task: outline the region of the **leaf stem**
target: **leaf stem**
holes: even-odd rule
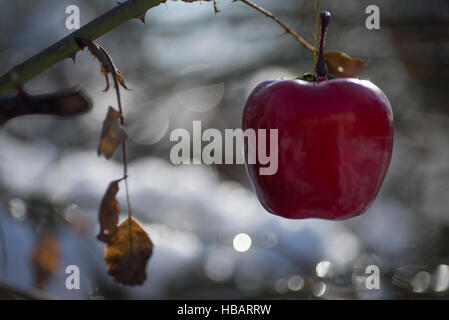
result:
[[[128,168],[127,149],[127,145],[126,140],[122,143],[123,165],[123,177],[125,185],[125,190],[126,198],[128,213],[129,225],[128,229],[129,235],[130,261],[132,261],[132,225],[131,221],[132,215],[131,203],[130,199],[128,181]],[[123,108],[121,102],[120,90],[119,85],[117,78],[117,74],[114,68],[112,70],[112,76],[114,83],[119,111],[121,115],[120,120],[121,125],[125,128],[125,124]]]

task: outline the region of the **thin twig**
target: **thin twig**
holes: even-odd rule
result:
[[[299,35],[292,29],[289,27],[271,12],[248,0],[233,0],[236,1],[241,1],[257,10],[262,13],[266,16],[272,19],[282,27],[285,31],[287,33],[291,35],[307,49],[312,52],[314,52],[314,47],[310,44],[303,38]]]
[[[127,145],[126,140],[122,143],[123,165],[123,177],[125,185],[125,190],[126,198],[128,213],[129,224],[128,225],[129,241],[129,245],[130,261],[132,261],[132,225],[131,220],[132,216],[132,212],[130,199],[128,181],[128,168],[127,149]],[[120,90],[119,85],[117,78],[117,74],[114,68],[112,70],[112,75],[114,83],[119,111],[121,115],[120,120],[121,125],[125,128],[125,119],[123,109],[121,102]]]
[[[130,218],[132,214],[131,212],[131,208],[130,203],[127,183],[128,173],[127,147],[126,141],[122,143],[123,159],[123,178],[125,181],[126,196],[127,200],[128,211],[128,215]],[[117,75],[114,70],[113,73],[113,78],[116,94],[118,106],[121,117],[120,118],[120,122],[123,127],[125,127],[125,124],[123,108],[121,103],[121,99],[118,81],[117,80]]]

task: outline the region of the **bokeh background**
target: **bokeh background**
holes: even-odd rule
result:
[[[129,133],[130,189],[134,214],[156,245],[147,268],[147,281],[140,287],[119,286],[107,275],[103,258],[104,245],[94,238],[98,232],[97,213],[102,196],[110,181],[121,176],[120,151],[110,162],[98,157],[95,151],[108,105],[116,106],[114,92],[103,93],[104,83],[98,63],[86,52],[78,53],[76,64],[67,59],[27,83],[25,88],[32,93],[51,92],[78,85],[93,99],[94,107],[90,113],[66,121],[45,116],[29,116],[12,120],[0,128],[0,220],[2,229],[0,297],[15,297],[5,284],[23,293],[44,294],[36,289],[36,272],[31,256],[43,234],[51,233],[59,251],[58,268],[42,285],[46,295],[67,299],[142,298],[161,299],[257,298],[286,299],[376,299],[420,298],[439,299],[449,297],[449,126],[448,91],[449,69],[449,4],[446,0],[322,1],[321,6],[333,13],[326,48],[369,59],[369,64],[358,76],[372,81],[386,93],[393,108],[395,119],[395,142],[392,162],[381,192],[372,207],[362,216],[341,222],[312,219],[295,221],[273,216],[262,208],[251,188],[243,165],[192,165],[174,166],[170,161],[170,132],[178,127],[192,131],[192,120],[201,120],[203,128],[239,128],[243,106],[249,93],[258,82],[272,77],[288,77],[312,71],[313,56],[272,21],[243,3],[218,0],[220,13],[215,15],[210,2],[186,3],[168,0],[166,5],[161,5],[148,11],[145,25],[136,20],[125,23],[96,41],[108,49],[132,91],[122,92]],[[80,7],[82,25],[113,7],[116,1],[58,0],[10,0],[0,2],[0,74],[70,33],[65,27],[65,8],[72,3]],[[272,11],[307,40],[313,42],[313,0],[254,0],[260,5]],[[381,290],[364,290],[365,268],[371,264],[379,265],[381,273]],[[81,273],[81,290],[66,290],[65,266],[79,265]],[[365,8],[371,4],[380,6],[381,30],[367,30]],[[125,209],[123,187],[117,197]]]

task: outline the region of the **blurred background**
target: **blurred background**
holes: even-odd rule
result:
[[[449,115],[448,107],[449,53],[449,1],[443,0],[349,1],[322,1],[321,7],[333,13],[326,47],[369,60],[369,65],[358,75],[380,87],[389,98],[395,117],[395,142],[392,162],[378,199],[364,215],[342,222],[316,220],[287,220],[270,214],[262,208],[252,190],[243,165],[173,165],[170,161],[170,132],[178,127],[192,131],[192,121],[201,119],[203,128],[240,128],[242,110],[249,92],[260,82],[269,78],[295,76],[313,69],[312,55],[272,21],[243,3],[217,0],[220,13],[215,15],[211,2],[189,3],[170,1],[147,12],[145,25],[137,20],[127,22],[96,40],[108,50],[132,91],[122,92],[129,136],[130,190],[134,213],[156,246],[147,268],[147,280],[141,287],[119,286],[108,276],[103,258],[104,245],[96,240],[99,229],[97,215],[101,199],[110,181],[122,175],[120,151],[110,161],[97,157],[96,150],[103,120],[109,105],[116,106],[114,91],[103,93],[104,81],[99,65],[86,51],[77,54],[76,64],[67,59],[27,83],[25,89],[31,93],[45,93],[80,85],[94,101],[93,111],[79,117],[62,120],[47,116],[28,116],[11,120],[0,128],[0,221],[2,230],[0,264],[1,282],[15,289],[0,289],[0,297],[15,297],[17,293],[44,294],[65,299],[244,299],[381,299],[417,298],[440,299],[449,297]],[[0,2],[0,74],[70,33],[65,27],[65,8],[72,3],[80,7],[82,25],[115,6],[115,1],[59,0],[13,0]],[[253,0],[273,13],[313,44],[313,0]],[[365,290],[365,267],[372,264],[380,267],[380,290]],[[80,266],[81,290],[66,290],[66,265]],[[380,30],[367,30],[365,8],[372,3],[380,7]],[[35,252],[44,246],[44,261],[54,261],[52,271],[37,270]],[[123,211],[126,207],[123,187],[117,196]]]

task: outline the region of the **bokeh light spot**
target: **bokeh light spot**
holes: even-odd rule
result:
[[[316,267],[316,272],[317,276],[321,278],[328,277],[330,273],[331,267],[332,266],[331,262],[327,261],[322,261],[318,263]]]
[[[233,258],[228,254],[222,250],[215,250],[207,259],[205,265],[204,270],[206,274],[211,280],[219,282],[224,281],[230,278],[233,273],[235,265]]]
[[[295,275],[291,277],[288,282],[288,288],[292,291],[300,291],[304,286],[304,279],[299,275]]]
[[[9,201],[9,209],[12,217],[17,220],[20,221],[24,220],[26,216],[26,205],[24,201],[22,199],[18,198],[14,198]]]
[[[449,266],[447,265],[443,264],[439,265],[435,273],[434,291],[438,292],[442,292],[447,290],[449,287]]]
[[[327,288],[326,284],[322,282],[318,282],[314,285],[313,290],[313,292],[314,296],[319,297],[323,297],[325,295]]]
[[[278,294],[284,294],[288,292],[289,290],[288,284],[288,280],[286,279],[279,279],[275,282],[274,286],[275,290]]]
[[[426,292],[429,286],[431,277],[430,278],[430,274],[426,271],[419,271],[413,278],[411,282],[412,290],[417,293],[422,293]]]
[[[241,252],[245,252],[249,250],[252,244],[252,242],[251,238],[248,234],[244,233],[240,233],[235,236],[233,240],[233,246],[236,251]]]

